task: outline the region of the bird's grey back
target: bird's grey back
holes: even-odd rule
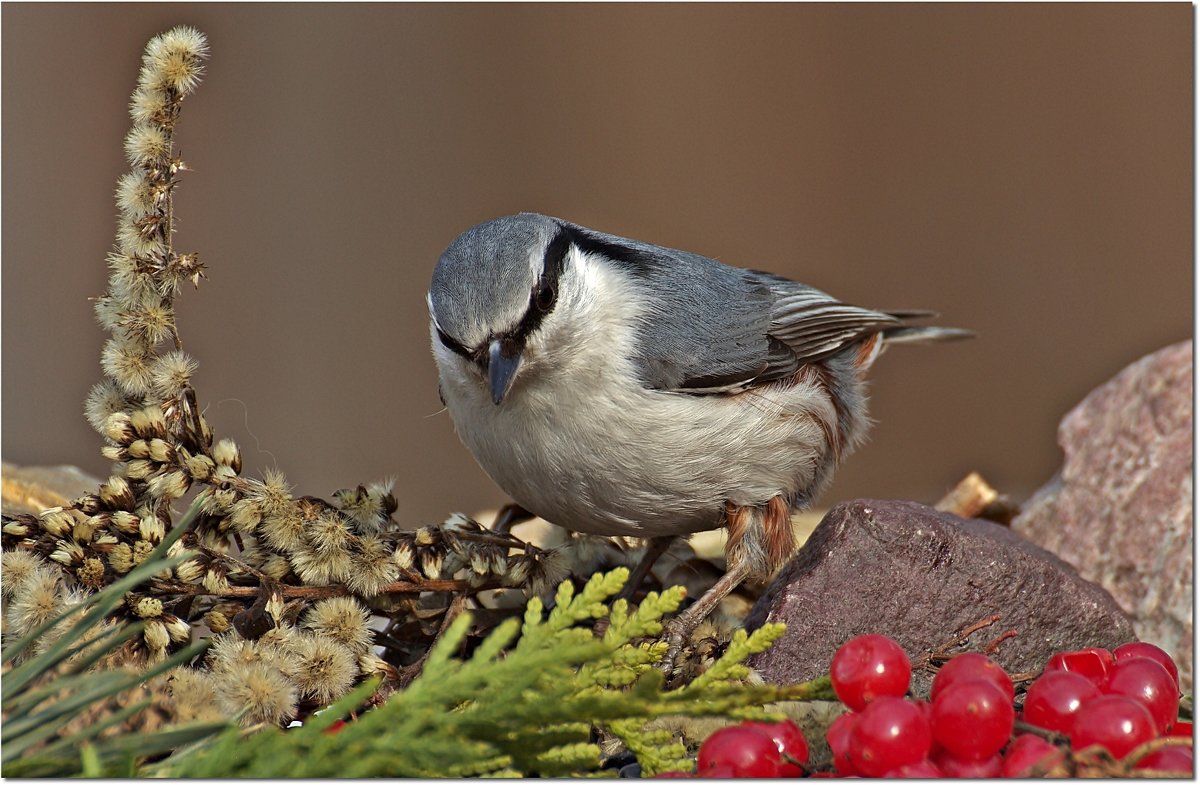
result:
[[[639,325],[640,339],[635,360],[644,373],[644,382],[655,388],[697,393],[719,393],[785,378],[805,364],[836,353],[873,332],[901,324],[893,315],[846,304],[815,288],[777,275],[731,266],[702,255],[625,238],[562,222],[581,238],[575,241],[582,249],[600,252],[642,280],[639,288],[648,298],[649,317]]]

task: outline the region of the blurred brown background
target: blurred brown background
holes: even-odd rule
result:
[[[436,257],[461,229],[520,209],[549,212],[593,227],[789,275],[866,306],[939,309],[943,323],[976,329],[975,342],[892,351],[875,367],[872,440],[844,466],[822,505],[861,495],[934,500],[971,468],[1021,499],[1057,469],[1056,423],[1088,391],[1137,357],[1193,333],[1193,9],[1183,3],[1079,5],[10,5],[2,7],[3,277],[3,458],[22,463],[75,463],[104,475],[99,440],[81,416],[82,399],[99,375],[100,333],[87,298],[102,293],[115,213],[112,198],[140,54],[148,37],[180,22],[195,25],[211,38],[207,80],[184,107],[178,147],[193,169],[177,193],[178,249],[200,251],[211,278],[180,299],[184,346],[201,362],[197,388],[217,432],[240,442],[249,474],[277,464],[301,492],[326,496],[336,488],[395,474],[403,516],[425,523],[504,500],[458,442],[438,401],[423,298]]]

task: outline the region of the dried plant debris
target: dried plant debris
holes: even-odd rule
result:
[[[102,454],[112,462],[111,476],[90,493],[39,513],[3,516],[5,641],[26,635],[137,569],[179,524],[177,505],[190,500],[196,512],[167,554],[183,557],[124,595],[99,631],[137,623],[139,633],[103,664],[143,670],[163,662],[192,641],[212,637],[212,651],[161,684],[177,718],[211,718],[214,695],[222,717],[238,717],[242,723],[283,723],[338,698],[367,676],[383,675],[382,691],[394,689],[417,675],[433,645],[459,613],[473,611],[473,623],[463,645],[468,650],[505,619],[518,614],[526,596],[542,594],[582,565],[595,561],[596,542],[570,535],[556,546],[540,548],[457,514],[439,525],[405,529],[393,518],[399,507],[389,480],[335,491],[330,500],[297,494],[280,471],[268,470],[261,478],[243,477],[240,447],[232,440],[214,435],[192,384],[198,362],[184,351],[174,304],[184,282],[198,286],[206,271],[197,253],[179,251],[174,246],[175,195],[187,166],[176,154],[176,134],[184,100],[199,84],[209,48],[204,35],[189,27],[177,27],[149,41],[130,106],[132,125],[124,144],[130,170],[117,181],[117,241],[108,256],[108,289],[95,300],[95,315],[109,336],[101,352],[102,380],[87,393],[84,415],[103,440]],[[55,632],[48,629],[26,658],[53,645]],[[497,591],[519,594],[517,602],[497,603]]]

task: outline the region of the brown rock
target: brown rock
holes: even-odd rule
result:
[[[993,614],[1001,616],[997,624],[977,633],[969,640],[976,648],[1013,628],[1018,635],[1002,642],[993,657],[1011,673],[1039,670],[1054,651],[1092,646],[1113,647],[1134,638],[1131,622],[1104,590],[1080,578],[1069,565],[1003,526],[987,521],[960,518],[914,502],[858,500],[838,505],[827,514],[803,548],[779,574],[747,618],[746,626],[752,629],[766,622],[786,622],[787,633],[775,646],[750,661],[770,683],[796,683],[827,673],[835,650],[848,639],[864,633],[880,633],[895,639],[914,660],[928,653],[966,627]],[[931,674],[914,672],[914,690],[927,695]]]
[[[76,498],[88,493],[95,493],[101,481],[88,475],[76,467],[67,465],[50,467],[36,466],[17,466],[5,461],[0,467],[3,475],[2,486],[3,491],[2,502],[3,511],[10,514],[25,513],[35,514],[52,507],[67,505]]]
[[[1136,362],[1090,394],[1062,420],[1057,437],[1065,455],[1062,471],[1030,499],[1013,525],[1020,532],[1075,566],[1082,575],[1106,588],[1132,617],[1139,638],[1157,644],[1173,655],[1180,670],[1181,685],[1186,692],[1192,685],[1193,593],[1193,377],[1193,345],[1190,340],[1167,347]]]

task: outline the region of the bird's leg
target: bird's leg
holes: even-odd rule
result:
[[[657,537],[648,538],[645,553],[635,568],[622,590],[616,598],[630,601],[646,578],[659,557],[666,552],[676,538],[676,534]]]
[[[692,632],[726,596],[738,586],[749,574],[749,567],[743,563],[730,569],[692,605],[688,609],[665,624],[665,638],[668,644],[667,651],[658,667],[669,677],[685,641]]]
[[[512,526],[530,519],[537,517],[516,502],[504,505],[498,512],[491,527],[493,531],[500,533],[508,533]]]
[[[726,545],[726,573],[688,609],[665,625],[665,637],[669,649],[658,667],[669,677],[686,639],[705,617],[750,574],[771,575],[795,552],[795,542],[790,520],[791,506],[783,496],[775,496],[764,504],[756,506],[740,506],[726,501],[725,511]]]

